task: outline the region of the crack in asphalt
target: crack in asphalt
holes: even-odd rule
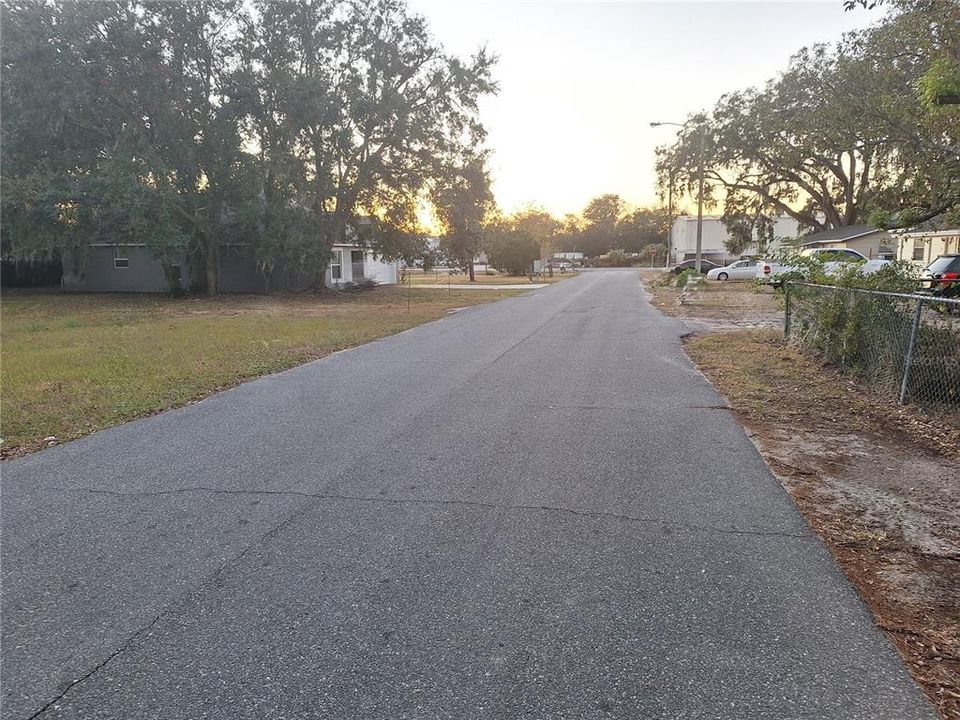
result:
[[[315,493],[291,490],[236,490],[198,486],[154,491],[128,492],[88,488],[52,488],[63,492],[83,492],[125,497],[148,497],[192,493],[204,493],[238,495],[292,496],[323,500],[333,500],[380,504],[477,507],[491,510],[508,511],[518,510],[563,513],[582,517],[605,518],[642,524],[652,524],[726,535],[737,535],[802,539],[811,539],[805,534],[763,530],[724,528],[596,510],[586,510],[550,505],[512,504],[495,503],[472,500],[452,499],[395,498],[331,493]]]
[[[72,690],[92,677],[133,646],[139,639],[148,634],[162,619],[183,606],[192,597],[210,587],[225,573],[279,534],[322,501],[337,501],[401,506],[406,505],[464,507],[504,512],[518,511],[556,513],[588,518],[602,518],[625,522],[658,526],[664,530],[671,528],[733,536],[747,536],[811,540],[810,536],[798,533],[717,527],[612,512],[547,505],[493,503],[473,500],[398,498],[285,490],[238,490],[200,486],[129,492],[92,488],[50,488],[62,492],[82,492],[120,497],[151,497],[195,493],[205,493],[244,496],[262,496],[299,497],[316,501],[306,503],[275,524],[203,579],[171,602],[144,625],[133,632],[105,657],[63,688],[55,697],[29,716],[29,720],[36,720],[53,708]],[[469,377],[466,384],[490,368],[546,327],[572,303],[572,299],[530,330]],[[560,409],[629,411],[630,408],[586,404],[582,405],[551,405],[546,407]],[[455,329],[467,323],[466,319],[443,330]],[[725,406],[702,406],[708,409],[730,409]],[[680,333],[678,339],[682,339],[694,333]]]
[[[128,648],[140,636],[151,629],[163,616],[184,602],[185,598],[211,583],[229,567],[241,561],[254,547],[258,547],[274,536],[314,505],[308,504],[294,512],[245,548],[228,562],[222,565],[204,581],[169,605],[149,623],[132,634],[113,652],[88,671],[65,687],[59,694],[30,716],[29,720],[37,719],[58,702],[75,687],[90,678]],[[360,502],[376,502],[398,504],[407,503],[472,506],[502,509],[512,509],[507,506],[466,501],[444,501],[408,500],[287,491],[241,491],[204,487],[196,487],[147,492],[126,492],[87,488],[52,488],[62,492],[84,492],[117,496],[147,497],[198,492],[239,495],[264,495],[295,496],[319,500],[340,500]],[[466,384],[481,374],[547,326],[551,320],[561,312],[562,307],[504,350],[467,379]],[[532,508],[528,509],[548,510],[549,508]],[[470,322],[466,320],[454,327]]]
[[[108,664],[116,657],[125,651],[139,637],[150,630],[163,616],[167,610],[155,616],[147,625],[140,628],[126,639],[119,647],[81,676],[71,682],[56,696],[35,712],[29,716],[28,720],[35,720],[58,703],[71,690],[88,679]]]
[[[78,678],[71,682],[51,700],[29,716],[27,720],[36,720],[53,707],[73,689],[90,678],[127,650],[139,638],[150,631],[163,618],[176,609],[183,606],[190,597],[213,584],[230,568],[243,560],[252,550],[275,537],[315,504],[307,504],[290,513],[286,518],[267,530],[233,557],[224,562],[205,578],[181,594],[160,611],[150,622],[136,630],[121,643],[119,647]],[[84,488],[75,491],[116,495],[157,495],[189,492],[194,489],[189,488],[151,493],[127,493]],[[56,488],[63,491],[71,491],[72,489]],[[203,488],[212,492],[218,492],[217,490]]]

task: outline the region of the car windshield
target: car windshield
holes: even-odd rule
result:
[[[933,274],[939,274],[951,269],[956,270],[960,270],[960,256],[944,256],[938,258],[930,264],[927,268],[928,271]]]

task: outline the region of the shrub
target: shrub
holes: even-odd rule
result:
[[[615,248],[605,255],[589,258],[584,261],[586,266],[593,267],[605,268],[622,267],[634,267],[642,264],[640,258],[628,256],[624,251]]]
[[[534,262],[540,255],[540,247],[536,239],[526,232],[518,230],[498,230],[490,233],[487,242],[487,254],[491,265],[500,270],[510,275],[524,275],[532,269]]]
[[[820,353],[826,360],[890,394],[897,394],[902,380],[917,300],[911,298],[870,292],[909,293],[917,289],[915,268],[906,263],[892,263],[865,277],[856,265],[817,279],[832,287],[795,286],[789,287],[791,314],[791,340]],[[960,364],[955,359],[960,356],[960,327],[949,321],[939,321],[926,310],[918,328],[908,391],[909,398],[923,402],[955,404],[960,400]]]
[[[687,268],[678,275],[676,279],[676,286],[681,289],[685,287],[692,278],[698,277],[698,274],[694,268]]]

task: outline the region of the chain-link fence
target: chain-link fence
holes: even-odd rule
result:
[[[945,299],[933,295],[896,293],[795,282],[784,283],[785,299],[785,335],[792,343],[820,353],[831,363],[860,378],[880,393],[899,398],[900,404],[909,403],[919,405],[930,411],[960,414],[960,299]]]

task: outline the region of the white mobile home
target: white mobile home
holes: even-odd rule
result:
[[[938,257],[942,255],[960,252],[960,228],[946,228],[948,229],[910,231],[899,234],[897,248],[897,259],[908,261],[920,267],[925,267]]]
[[[710,260],[722,264],[739,258],[726,249],[725,242],[730,238],[730,234],[718,215],[708,215],[703,217],[702,242],[702,256]],[[670,244],[670,262],[678,263],[696,256],[697,216],[683,215],[675,218],[669,234]],[[799,234],[798,223],[792,218],[784,216],[774,219],[774,241],[768,249],[775,249],[781,240],[794,238]],[[757,253],[757,247],[754,245],[747,248],[741,255],[752,255]]]

